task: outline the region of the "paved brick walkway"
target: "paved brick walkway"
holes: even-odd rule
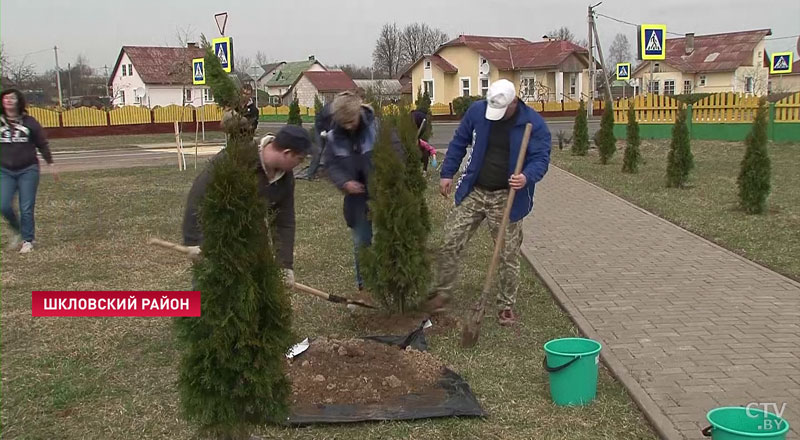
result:
[[[665,439],[696,439],[707,424],[705,414],[717,406],[744,406],[751,402],[785,403],[784,416],[792,427],[788,438],[795,438],[800,430],[800,284],[751,262],[632,205],[619,198],[554,166],[537,188],[534,215],[525,221],[523,252],[585,334],[602,342],[604,361],[623,382]]]

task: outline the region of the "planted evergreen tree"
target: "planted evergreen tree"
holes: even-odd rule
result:
[[[362,250],[364,266],[364,277],[367,288],[388,308],[404,314],[413,300],[423,294],[430,277],[430,262],[426,252],[427,237],[430,229],[430,221],[424,199],[424,191],[420,168],[418,148],[416,142],[416,133],[410,134],[405,121],[409,121],[413,130],[410,114],[405,110],[387,115],[381,120],[377,142],[373,153],[374,173],[369,179],[370,211],[375,232],[371,246]],[[397,153],[392,145],[398,135],[405,151],[404,155]]]
[[[416,102],[416,110],[426,113],[426,119],[428,122],[423,132],[419,138],[429,141],[432,135],[432,128],[433,126],[432,121],[431,102],[431,98],[427,91],[421,94],[418,93],[418,98]]]
[[[614,128],[614,114],[613,103],[610,101],[606,101],[605,107],[601,121],[601,126],[598,135],[598,149],[601,164],[607,164],[616,151],[616,139],[613,132]]]
[[[759,102],[759,106],[750,132],[745,140],[746,148],[745,155],[741,163],[740,172],[737,180],[740,205],[744,211],[750,214],[761,214],[766,210],[767,199],[771,189],[771,163],[767,148],[767,135],[768,113],[766,101],[763,97]]]
[[[667,172],[667,187],[678,188],[684,188],[687,182],[690,172],[694,166],[693,156],[691,150],[688,127],[686,120],[687,116],[687,108],[681,107],[678,112],[672,132],[672,137],[670,151],[668,155]]]
[[[633,100],[631,100],[629,106],[628,112],[627,135],[627,143],[624,155],[622,171],[626,173],[637,173],[639,165],[641,161],[640,145],[641,143],[639,131],[639,125],[636,119],[636,115]]]
[[[295,125],[302,126],[303,122],[300,114],[299,103],[297,99],[296,99],[291,102],[289,109],[288,122],[286,123]]]
[[[176,331],[182,351],[179,369],[178,388],[183,415],[189,421],[198,425],[202,433],[221,439],[247,439],[253,428],[266,422],[284,420],[287,413],[290,384],[285,374],[285,356],[294,338],[291,331],[291,307],[273,251],[267,224],[267,209],[258,194],[256,179],[252,172],[252,164],[258,161],[256,148],[249,133],[249,122],[243,117],[244,107],[232,82],[222,69],[217,57],[208,49],[205,60],[207,78],[217,100],[227,106],[231,114],[223,124],[229,140],[224,154],[215,158],[206,195],[199,212],[203,234],[202,257],[192,268],[202,300],[202,316],[192,318],[176,318]]]
[[[319,95],[315,94],[314,103],[315,115],[317,115],[321,113],[323,109],[324,105],[320,99]]]
[[[588,153],[589,145],[588,123],[585,105],[584,101],[580,101],[578,112],[575,119],[573,133],[573,141],[571,150],[573,155],[584,156]]]

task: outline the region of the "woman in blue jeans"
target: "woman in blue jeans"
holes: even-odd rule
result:
[[[16,89],[7,89],[0,93],[2,104],[0,111],[0,208],[3,216],[14,231],[8,248],[26,253],[32,252],[35,234],[34,209],[40,171],[37,149],[48,164],[53,166],[53,160],[45,134],[40,124],[27,113],[24,95]],[[14,195],[19,194],[20,217],[18,218],[13,206]],[[52,168],[55,179],[59,177]]]

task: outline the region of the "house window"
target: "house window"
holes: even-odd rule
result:
[[[487,78],[481,78],[481,94],[482,96],[486,96],[488,92],[489,84],[489,79]]]
[[[522,100],[536,99],[535,94],[535,78],[521,78],[521,84],[520,88]]]
[[[656,81],[649,81],[648,84],[648,93],[654,94],[658,94],[660,89],[660,85],[658,80],[654,80]]]
[[[434,100],[434,84],[433,80],[423,80],[423,93],[427,93],[430,98],[432,103]]]
[[[203,89],[203,96],[204,102],[213,102],[214,100],[213,91],[212,93],[211,89],[205,88],[207,89]]]
[[[139,105],[142,103],[142,96],[139,96],[135,90],[134,93],[134,104]]]
[[[185,89],[185,102],[191,102],[192,100],[192,89]]]
[[[745,82],[744,86],[745,90],[744,89],[745,93],[749,93],[751,94],[753,93],[754,85],[754,78],[750,76],[746,76],[748,77],[745,77]]]
[[[471,92],[471,79],[467,77],[468,78],[461,78],[461,96],[470,96]]]
[[[126,104],[125,99],[125,94],[124,90],[120,90],[119,93],[120,105],[124,106]]]
[[[122,67],[122,74],[120,74],[124,77],[127,76],[127,66],[123,64]]]
[[[683,90],[683,94],[691,94],[692,92],[692,84],[691,80],[684,80]]]
[[[674,95],[675,93],[675,81],[673,80],[665,80],[664,83],[664,95]]]
[[[658,73],[662,71],[660,69],[660,64],[658,63],[654,63],[653,70],[654,73]]]
[[[133,75],[133,71],[132,64],[128,64],[128,74],[129,76]]]
[[[706,77],[705,75],[701,75],[699,78],[699,86],[702,87],[706,86]]]
[[[426,60],[425,63],[425,68],[426,70],[430,70],[431,68],[431,62],[430,60]]]
[[[575,98],[577,94],[577,74],[573,73],[571,74],[570,75],[570,97]]]

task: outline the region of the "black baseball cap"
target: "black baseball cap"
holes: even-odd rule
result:
[[[312,144],[307,131],[301,127],[296,125],[285,125],[276,135],[274,141],[276,143],[282,148],[288,149],[300,154],[310,154],[312,150]]]

